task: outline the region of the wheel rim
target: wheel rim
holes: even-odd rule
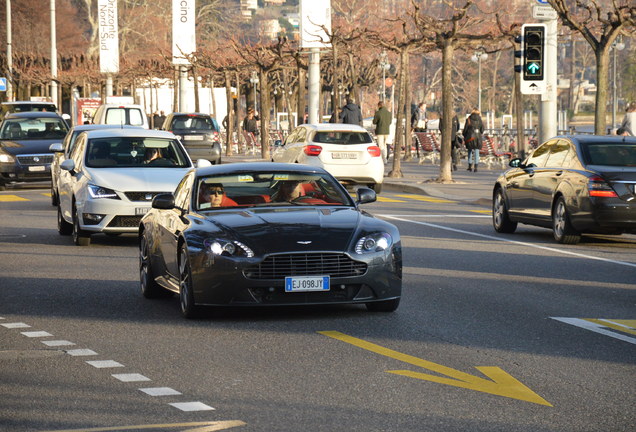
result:
[[[140,279],[141,289],[144,293],[147,289],[148,284],[149,264],[148,253],[148,249],[146,241],[144,237],[142,237],[140,244],[139,260],[140,266]]]
[[[187,262],[187,258],[186,254],[182,251],[180,258],[179,264],[180,280],[180,302],[182,311],[185,312],[191,309],[190,284],[190,276],[189,267]]]
[[[502,223],[505,209],[502,196],[501,193],[498,193],[495,199],[493,213],[495,225],[500,228]]]
[[[561,201],[559,201],[556,208],[554,226],[554,230],[556,234],[559,238],[563,236],[566,222],[565,207],[564,203]]]

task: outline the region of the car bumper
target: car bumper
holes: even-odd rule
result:
[[[219,161],[221,158],[221,148],[219,144],[207,143],[203,145],[194,145],[189,143],[185,145],[186,150],[193,161],[195,161],[198,159],[206,159],[212,162]]]
[[[592,199],[584,210],[576,216],[572,218],[572,222],[575,229],[582,232],[613,232],[636,233],[636,199],[629,203],[619,199]]]
[[[51,164],[31,165],[22,165],[16,162],[17,163],[0,163],[0,180],[5,183],[16,182],[30,182],[51,180]]]
[[[90,199],[83,202],[76,202],[80,225],[82,230],[94,233],[134,233],[138,232],[140,221],[144,214],[150,210],[151,206],[151,202],[131,202],[122,200],[104,199]]]
[[[355,261],[363,261],[367,263],[367,271],[360,276],[330,277],[330,291],[294,292],[285,292],[284,279],[268,280],[248,278],[245,274],[253,265],[262,261],[262,259],[234,259],[215,256],[214,262],[210,263],[210,258],[205,252],[191,258],[195,303],[199,305],[254,306],[312,305],[319,304],[361,304],[398,298],[401,296],[402,274],[402,265],[401,250],[399,246],[391,251],[360,259],[354,256]]]
[[[319,163],[314,165],[321,167],[327,171],[340,181],[345,182],[371,184],[369,183],[380,184],[383,182],[384,172],[384,164],[381,158],[373,158],[368,164],[354,165]]]

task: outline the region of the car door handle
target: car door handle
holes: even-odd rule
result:
[[[556,175],[556,176],[560,176],[563,175],[564,171],[562,170],[561,170],[557,172]]]

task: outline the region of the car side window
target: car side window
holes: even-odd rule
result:
[[[525,165],[528,167],[543,167],[549,155],[551,144],[552,146],[553,142],[547,142],[536,149],[528,159]]]
[[[557,168],[563,167],[564,162],[570,150],[569,142],[560,140],[558,142],[551,145],[550,148],[550,153],[548,159],[546,163],[546,167],[550,167]]]
[[[75,145],[69,157],[69,158],[74,160],[76,167],[79,167],[82,162],[86,140],[86,135],[81,135],[76,141]]]
[[[307,130],[304,128],[299,128],[296,138],[296,142],[303,142],[306,140],[307,134]]]
[[[190,175],[185,176],[177,187],[175,191],[175,204],[177,208],[184,209],[189,209],[188,202],[189,204],[190,193],[192,188],[192,184],[193,174],[188,174]]]
[[[285,145],[294,143],[295,141],[296,143],[296,139],[298,132],[298,130],[295,130],[288,136],[285,142]]]

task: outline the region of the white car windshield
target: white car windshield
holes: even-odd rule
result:
[[[188,158],[176,140],[169,139],[142,137],[108,137],[88,140],[86,152],[86,167],[107,168],[118,167],[116,168],[136,167],[159,168],[172,167],[185,168],[191,166]]]

